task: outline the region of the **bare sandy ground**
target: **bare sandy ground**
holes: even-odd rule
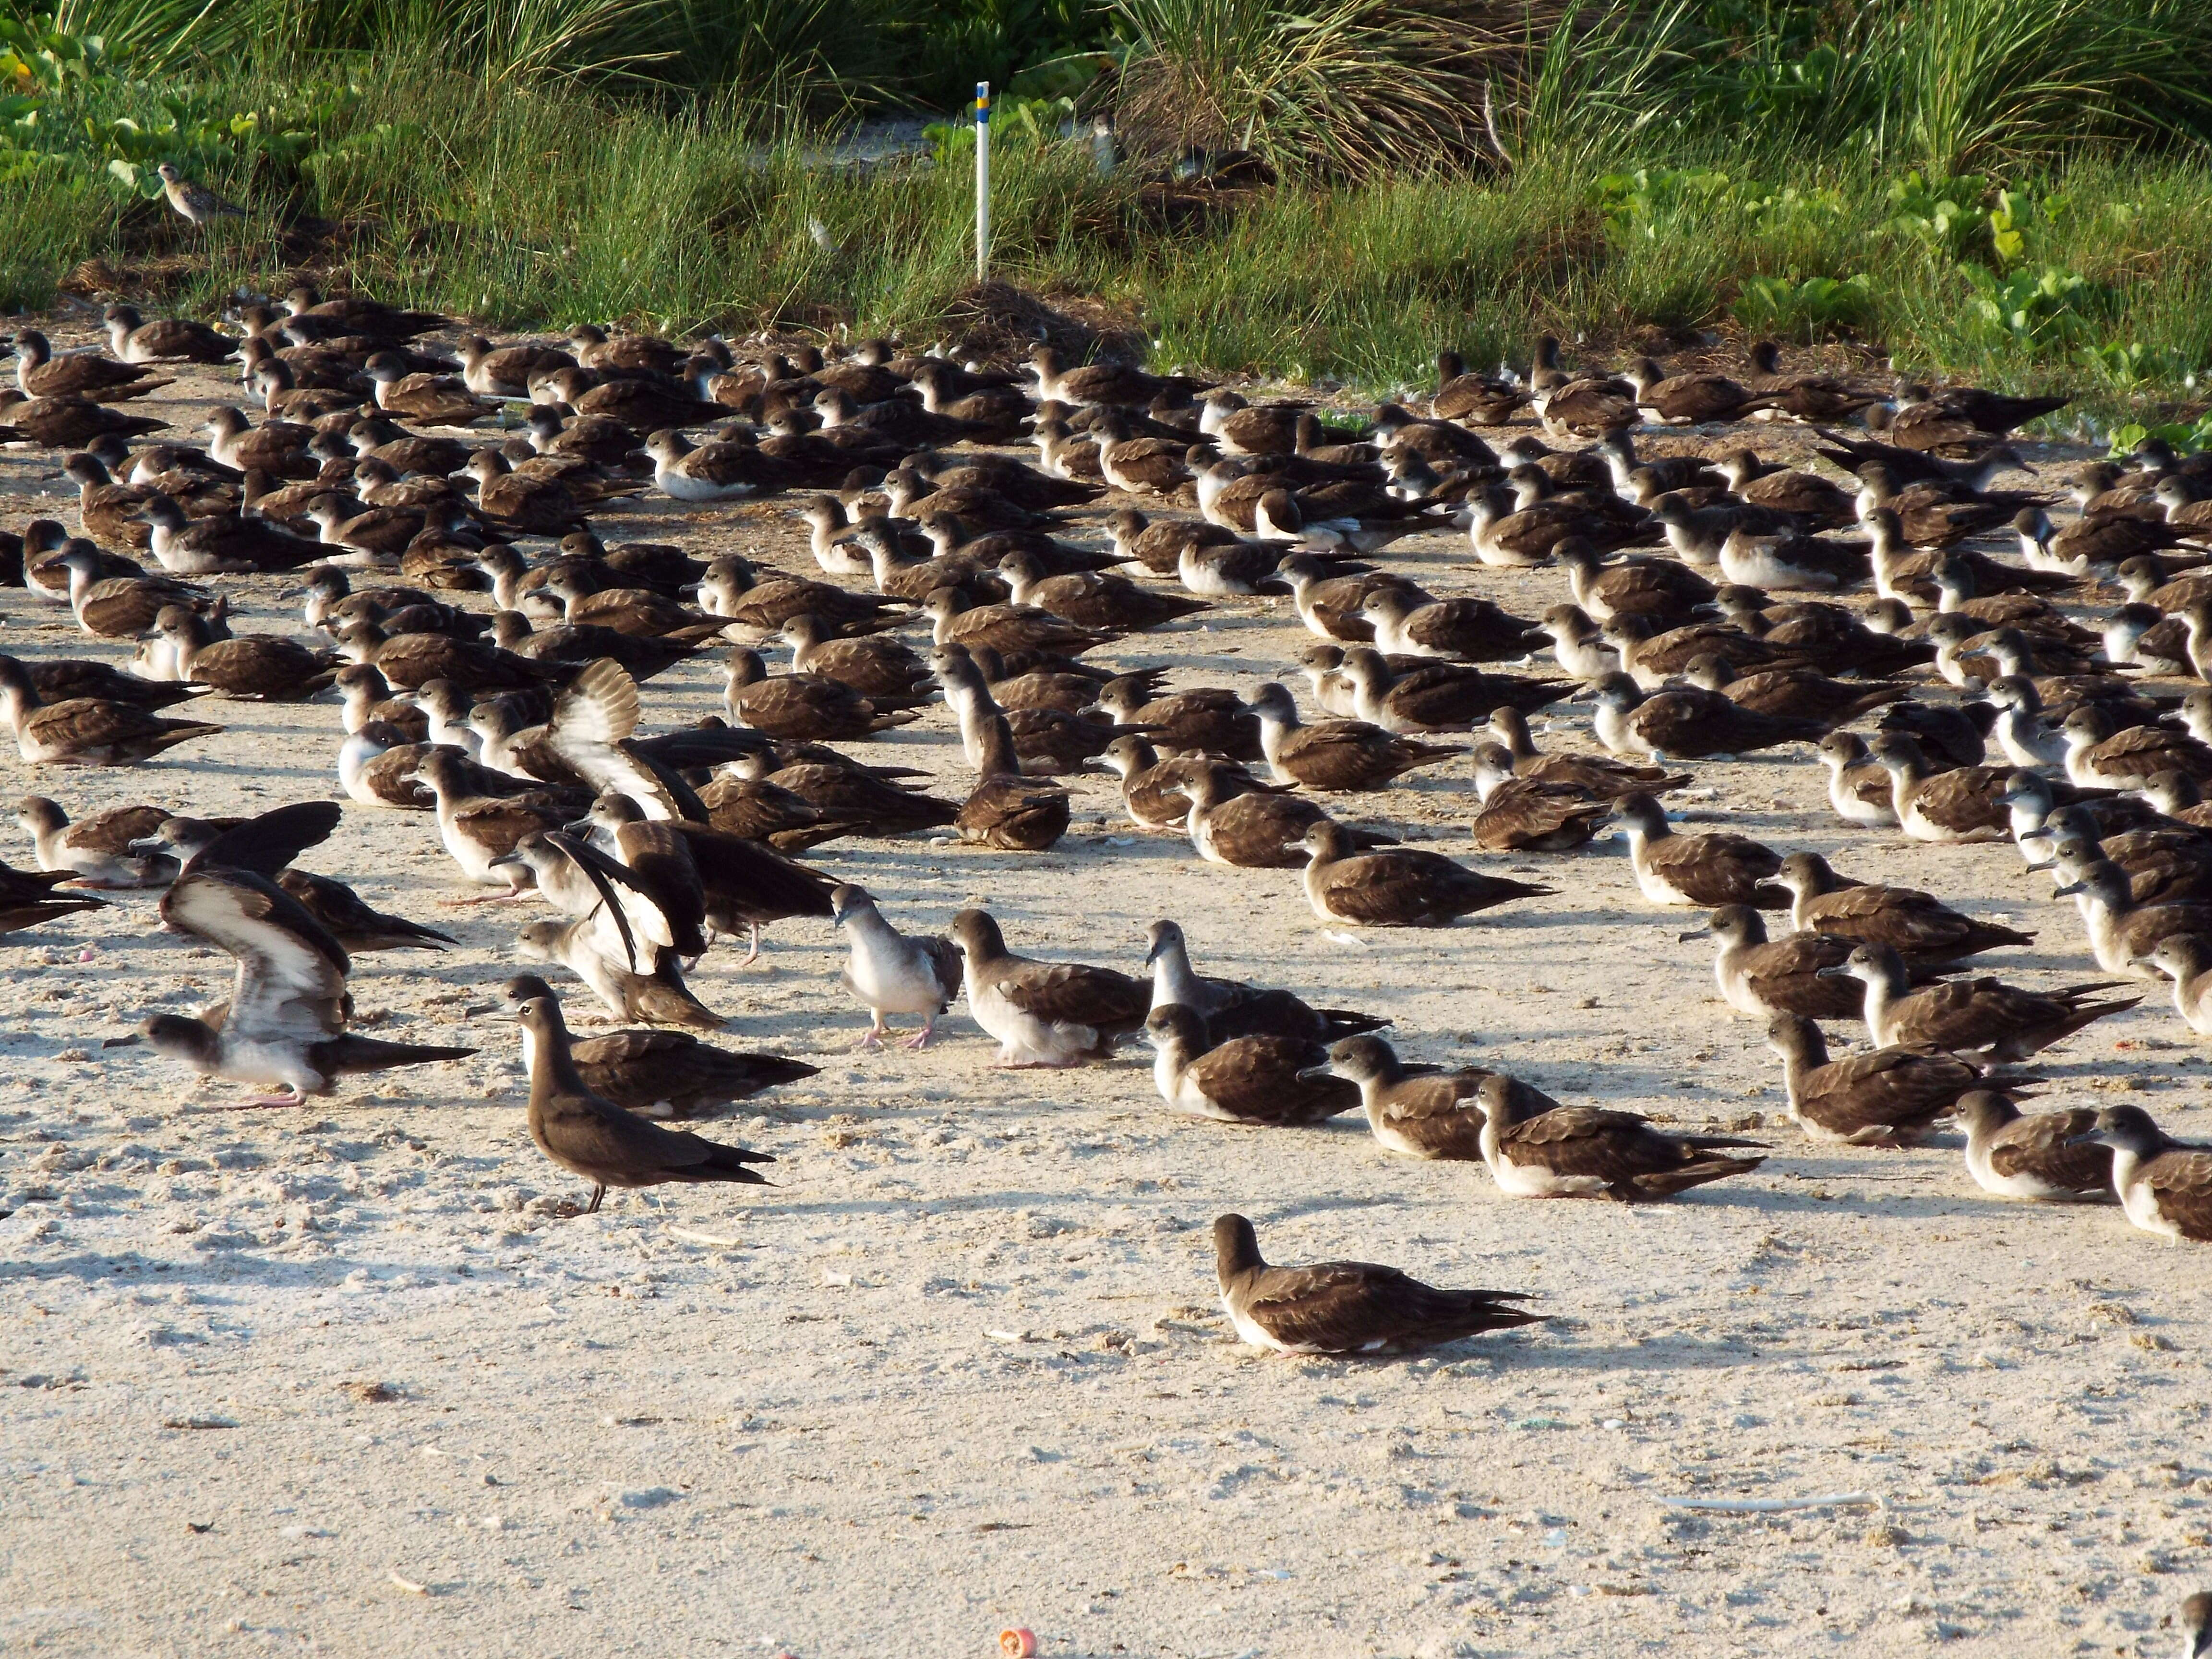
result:
[[[1491,868],[1535,868],[1559,893],[1442,932],[1327,938],[1290,872],[1224,870],[1127,825],[1108,779],[1079,780],[1076,830],[1048,855],[997,854],[916,840],[831,846],[813,854],[912,929],[988,903],[1018,951],[1138,968],[1152,919],[1180,920],[1200,967],[1391,1015],[1409,1056],[1504,1066],[1553,1091],[1685,1123],[1765,1121],[1776,1153],[1760,1173],[1651,1208],[1502,1200],[1481,1170],[1395,1158],[1350,1117],[1320,1130],[1243,1131],[1168,1115],[1143,1063],[1009,1074],[961,1012],[929,1053],[848,1054],[866,1017],[837,986],[842,952],[826,922],[779,927],[758,969],[720,947],[694,979],[738,1044],[805,1055],[824,1071],[708,1131],[775,1152],[777,1187],[618,1195],[595,1218],[555,1213],[582,1192],[531,1147],[513,1028],[484,1021],[532,904],[441,909],[465,890],[425,817],[356,809],[306,866],[353,880],[370,901],[457,933],[458,951],[363,957],[352,982],[368,1030],[483,1048],[296,1111],[232,1112],[126,1035],[145,1014],[219,996],[229,962],[156,928],[153,893],[0,943],[0,1652],[977,1655],[1019,1623],[1052,1655],[1603,1655],[1690,1647],[1705,1653],[2163,1654],[2212,1541],[2207,1255],[2156,1245],[2110,1210],[2008,1207],[1972,1188],[1953,1137],[1908,1153],[1812,1148],[1783,1119],[1778,1062],[1713,993],[1708,948],[1638,896],[1620,841],[1557,859],[1473,856],[1464,763],[1344,810]],[[1216,1304],[1208,1224],[1230,1207],[1253,1216],[1274,1260],[1365,1257],[1435,1279],[1534,1290],[1550,1323],[1411,1361],[1351,1364],[1266,1358],[1235,1345]],[[1929,848],[1838,824],[1807,750],[1705,767],[1680,810],[2039,931],[1990,969],[2037,985],[2096,976],[2072,915],[2007,848]],[[226,734],[128,772],[35,772],[0,754],[9,793],[52,793],[76,815],[130,800],[232,813],[336,793],[337,706],[217,705]],[[2210,1135],[2197,1044],[2163,1006],[2095,1024],[2052,1055],[2045,1105],[2141,1101],[2179,1134]],[[1115,661],[1171,665],[1174,684],[1256,687],[1306,640],[1288,607],[1252,603],[1129,643]],[[780,507],[680,513],[664,501],[608,515],[608,525],[811,568]],[[1435,538],[1396,556],[1442,591],[1482,591],[1531,616],[1565,594],[1555,573],[1500,577]],[[23,655],[90,653],[60,608],[0,592],[0,646]],[[0,453],[0,526],[57,508],[58,455]],[[718,709],[719,670],[700,663],[651,683],[651,730]],[[965,784],[942,708],[872,750]],[[1671,1497],[1787,1498],[1859,1492],[1880,1505],[1744,1516],[1668,1509]],[[228,579],[245,629],[299,630],[276,580]],[[222,386],[203,376],[142,406],[189,417]],[[1544,743],[1588,747],[1585,717],[1563,707]]]

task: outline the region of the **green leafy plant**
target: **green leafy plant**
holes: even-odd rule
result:
[[[2010,341],[2033,347],[2080,344],[2094,320],[2111,309],[2111,292],[2076,274],[2046,266],[2039,271],[2022,269],[2002,275],[1970,261],[1960,267],[1973,294],[1969,313],[1977,332],[1986,341]]]
[[[2174,422],[2148,425],[2135,422],[2116,427],[2111,434],[2111,454],[2119,459],[2133,453],[2139,446],[2154,438],[2162,440],[2179,455],[2193,455],[2212,448],[2212,413],[2207,413],[2192,422]]]
[[[1875,286],[1871,276],[1862,272],[1844,280],[1820,276],[1798,280],[1790,276],[1760,276],[1747,279],[1732,310],[1737,319],[1752,333],[1786,336],[1809,340],[1863,324],[1874,312]]]

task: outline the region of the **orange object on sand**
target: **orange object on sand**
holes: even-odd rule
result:
[[[1024,1627],[1003,1629],[999,1635],[999,1648],[1001,1654],[1012,1659],[1029,1659],[1038,1652],[1036,1638],[1031,1631]]]

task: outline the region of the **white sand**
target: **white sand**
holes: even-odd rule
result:
[[[1242,1131],[1166,1115],[1135,1045],[1124,1062],[1065,1074],[993,1071],[994,1046],[957,1010],[931,1052],[846,1054],[866,1019],[836,982],[842,953],[826,922],[779,926],[757,969],[720,946],[693,980],[738,1044],[807,1056],[825,1070],[706,1129],[776,1153],[775,1187],[616,1194],[595,1218],[555,1213],[583,1191],[531,1147],[513,1028],[485,1022],[532,903],[441,909],[465,890],[425,817],[357,809],[301,863],[464,939],[458,951],[362,957],[352,985],[370,1031],[484,1047],[475,1060],[392,1074],[301,1111],[210,1112],[246,1091],[212,1085],[181,1105],[182,1069],[123,1039],[145,1014],[222,995],[228,961],[157,928],[155,893],[0,942],[0,1650],[101,1655],[247,1653],[981,1655],[1005,1624],[1033,1626],[1048,1654],[1289,1655],[1826,1651],[2162,1655],[2211,1541],[2207,1254],[2158,1246],[2109,1209],[2004,1206],[1971,1187],[1953,1137],[1908,1153],[1813,1148],[1782,1120],[1778,1061],[1715,995],[1696,915],[1648,907],[1616,839],[1570,857],[1471,861],[1537,871],[1562,891],[1444,931],[1325,937],[1290,872],[1226,871],[1126,826],[1109,779],[1081,779],[1073,833],[1041,857],[905,842],[833,844],[812,860],[873,890],[899,925],[938,928],[963,904],[988,904],[1018,951],[1138,967],[1149,921],[1179,919],[1199,967],[1390,1015],[1408,1056],[1502,1065],[1553,1091],[1692,1124],[1765,1116],[1776,1153],[1760,1173],[1651,1208],[1502,1200],[1482,1170],[1392,1158],[1351,1117],[1321,1130]],[[1532,1289],[1553,1322],[1407,1363],[1267,1358],[1234,1345],[1217,1307],[1208,1224],[1226,1208],[1251,1214],[1273,1259],[1379,1259],[1440,1282]],[[2070,911],[2006,848],[1929,848],[1838,825],[1802,748],[1774,763],[1705,765],[1680,810],[2040,931],[1987,969],[2036,985],[2097,977]],[[127,772],[0,771],[79,813],[141,799],[215,814],[333,796],[337,708],[215,703],[226,734]],[[2048,1055],[2046,1106],[2139,1099],[2177,1133],[2206,1136],[2196,1044],[2167,1006],[2145,1005]],[[1286,605],[1235,605],[1108,655],[1248,690],[1285,668],[1304,635]],[[663,501],[605,514],[607,535],[663,532],[811,568],[781,507],[679,512]],[[1464,763],[1343,810],[1467,854]],[[1391,562],[1532,615],[1565,594],[1557,574],[1471,572],[1462,544],[1431,538]],[[128,655],[81,639],[61,608],[6,592],[0,645],[20,654]],[[0,453],[0,526],[57,509],[58,453]],[[1668,1510],[1670,1496],[1786,1498],[1856,1492],[1885,1507],[1741,1517]],[[720,670],[702,660],[648,684],[648,730],[718,709]],[[873,748],[964,789],[943,709]],[[300,631],[277,580],[229,579],[241,630]],[[205,374],[136,407],[185,416],[224,389]],[[1585,717],[1564,707],[1547,744],[1588,745]],[[556,970],[580,1027],[597,1005]]]

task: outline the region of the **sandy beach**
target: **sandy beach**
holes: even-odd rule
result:
[[[1647,1651],[2168,1655],[2179,1599],[2212,1578],[2212,1255],[2139,1234],[2112,1207],[2005,1205],[1973,1188],[1952,1130],[1904,1152],[1815,1146],[1790,1125],[1762,1027],[1718,1000],[1699,914],[1650,905],[1615,834],[1575,854],[1498,857],[1473,850],[1464,759],[1334,805],[1340,817],[1559,891],[1440,931],[1344,930],[1316,922],[1294,872],[1224,869],[1128,823],[1110,775],[1076,777],[1074,828],[1043,855],[908,840],[836,842],[805,855],[916,932],[985,905],[1020,953],[1139,969],[1152,921],[1179,921],[1199,969],[1387,1016],[1407,1057],[1503,1067],[1559,1096],[1770,1140],[1759,1171],[1653,1206],[1504,1200],[1481,1168],[1394,1157],[1351,1114],[1320,1129],[1243,1129],[1170,1114],[1138,1042],[1115,1063],[1062,1073],[994,1070],[995,1047],[957,1006],[928,1051],[852,1052],[868,1015],[838,984],[844,948],[826,921],[779,924],[753,969],[726,941],[691,978],[734,1046],[799,1056],[823,1069],[703,1128],[775,1154],[774,1188],[667,1188],[564,1215],[586,1192],[531,1146],[515,1028],[490,1019],[536,902],[477,905],[426,815],[358,808],[301,863],[461,944],[356,959],[357,1028],[381,1037],[480,1045],[472,1059],[355,1082],[301,1110],[213,1110],[248,1091],[192,1079],[131,1035],[142,1018],[227,995],[229,959],[160,929],[152,891],[0,942],[0,1651],[69,1654],[981,1655],[1018,1625],[1050,1656],[1594,1656]],[[1704,764],[1670,808],[2038,933],[1977,967],[2034,987],[2100,979],[2073,909],[2008,846],[1930,847],[1838,823],[1808,748]],[[1251,1216],[1271,1259],[1382,1261],[1437,1283],[1529,1290],[1548,1322],[1413,1359],[1357,1363],[1266,1356],[1237,1344],[1218,1304],[1209,1226],[1226,1209]],[[8,796],[52,794],[75,817],[138,800],[212,816],[335,798],[338,704],[204,703],[225,733],[128,770],[38,770],[0,748]],[[2201,1044],[2158,994],[2039,1057],[2040,1108],[2140,1103],[2179,1137],[2212,1138]],[[1168,667],[1170,686],[1291,684],[1305,634],[1287,601],[1249,600],[1105,649],[1100,660]],[[817,574],[787,501],[689,508],[655,495],[605,513],[601,530]],[[1480,592],[1527,617],[1567,596],[1559,572],[1480,570],[1460,537],[1423,537],[1383,556],[1439,592]],[[33,593],[2,590],[0,651],[127,660]],[[76,513],[58,451],[0,450],[0,528]],[[944,708],[858,751],[925,769],[956,799],[970,780]],[[708,653],[644,688],[648,732],[721,712],[721,653]],[[284,578],[222,577],[237,631],[305,632]],[[131,407],[190,430],[235,384],[199,369]],[[1585,704],[1559,704],[1534,723],[1545,747],[1594,750]],[[1771,1515],[1683,1509],[1669,1499],[1852,1499]],[[580,1032],[605,1024],[580,984],[553,971]],[[0,857],[31,866],[29,839],[9,827]]]

